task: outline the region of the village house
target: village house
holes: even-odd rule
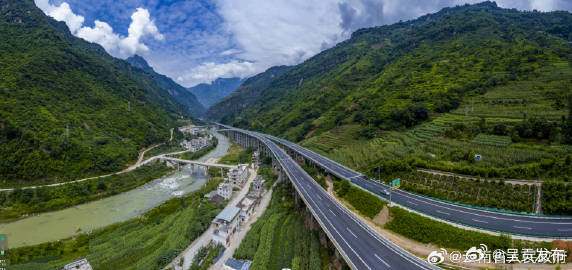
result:
[[[214,230],[213,231],[213,242],[222,244],[226,246],[230,244],[231,237],[239,230],[239,218],[240,208],[235,206],[229,205],[222,210],[215,218],[213,221]]]
[[[226,178],[224,182],[219,184],[217,188],[217,194],[224,198],[226,200],[228,200],[232,195],[232,184],[229,183],[227,179]]]
[[[238,166],[233,168],[229,170],[228,177],[229,182],[233,185],[240,188],[244,183],[248,177],[248,165],[246,164],[239,164]]]

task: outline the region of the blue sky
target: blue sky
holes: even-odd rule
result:
[[[143,0],[102,0],[96,1],[74,0],[35,0],[36,4],[47,14],[66,23],[74,35],[102,45],[112,55],[123,59],[137,53],[142,56],[160,73],[165,74],[184,86],[188,87],[204,82],[208,83],[219,77],[249,77],[275,65],[290,65],[297,64],[349,37],[352,32],[360,28],[392,23],[415,18],[428,13],[435,12],[444,7],[479,2],[474,0],[258,0],[205,0],[177,1]],[[499,0],[498,5],[502,7],[529,10],[535,9],[543,11],[560,10],[572,11],[572,0]]]

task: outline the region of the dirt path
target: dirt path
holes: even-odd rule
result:
[[[428,169],[417,169],[417,171],[433,174],[437,175],[448,176],[453,176],[470,180],[477,180],[496,181],[501,179],[488,179],[472,176],[453,173],[434,170]],[[505,183],[516,185],[514,184],[524,185],[522,184],[529,185],[536,185],[542,182],[537,180],[515,179],[502,179]]]
[[[150,150],[154,148],[164,144],[165,143],[160,143],[151,146],[139,152],[139,154],[138,159],[136,163],[121,171],[118,173],[124,173],[132,170],[140,166],[141,166],[142,162],[143,162],[145,153]]]

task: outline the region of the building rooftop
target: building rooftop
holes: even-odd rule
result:
[[[250,268],[251,264],[251,262],[249,261],[240,261],[230,258],[225,262],[225,265],[231,268],[231,269],[240,270],[247,270]]]
[[[231,222],[238,214],[240,212],[240,208],[231,205],[226,207],[215,217],[215,220],[223,220],[227,222]]]
[[[242,199],[237,206],[241,208],[242,210],[246,210],[248,209],[255,203],[256,199],[257,198],[249,197],[247,196]]]
[[[66,270],[92,270],[92,268],[87,259],[83,258],[76,261],[65,265],[64,268]]]

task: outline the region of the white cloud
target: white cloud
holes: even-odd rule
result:
[[[143,42],[145,38],[150,37],[156,40],[163,40],[163,36],[159,31],[154,22],[150,17],[148,10],[138,7],[131,17],[131,22],[128,29],[128,36],[124,37],[118,34],[114,33],[113,28],[105,22],[95,20],[94,27],[83,26],[84,17],[73,13],[68,3],[64,2],[58,6],[51,5],[47,0],[35,0],[36,5],[47,15],[59,21],[64,21],[73,34],[88,41],[97,43],[104,47],[108,53],[114,56],[125,58],[138,53],[143,53],[150,50]]]
[[[256,72],[257,68],[253,62],[232,60],[230,62],[219,64],[212,62],[206,62],[185,72],[185,74],[177,77],[177,81],[184,82],[192,86],[201,83],[209,83],[218,78],[222,78],[239,77],[243,78],[251,75]]]
[[[240,52],[240,50],[234,49],[228,49],[230,50],[226,50],[220,53],[221,56],[224,56],[236,54]]]
[[[49,4],[49,0],[35,0],[36,5],[42,10],[43,10],[45,14],[53,18],[58,21],[64,21],[69,28],[72,33],[76,32],[83,24],[84,20],[84,17],[73,13],[68,3],[65,2],[58,6],[54,6]]]

